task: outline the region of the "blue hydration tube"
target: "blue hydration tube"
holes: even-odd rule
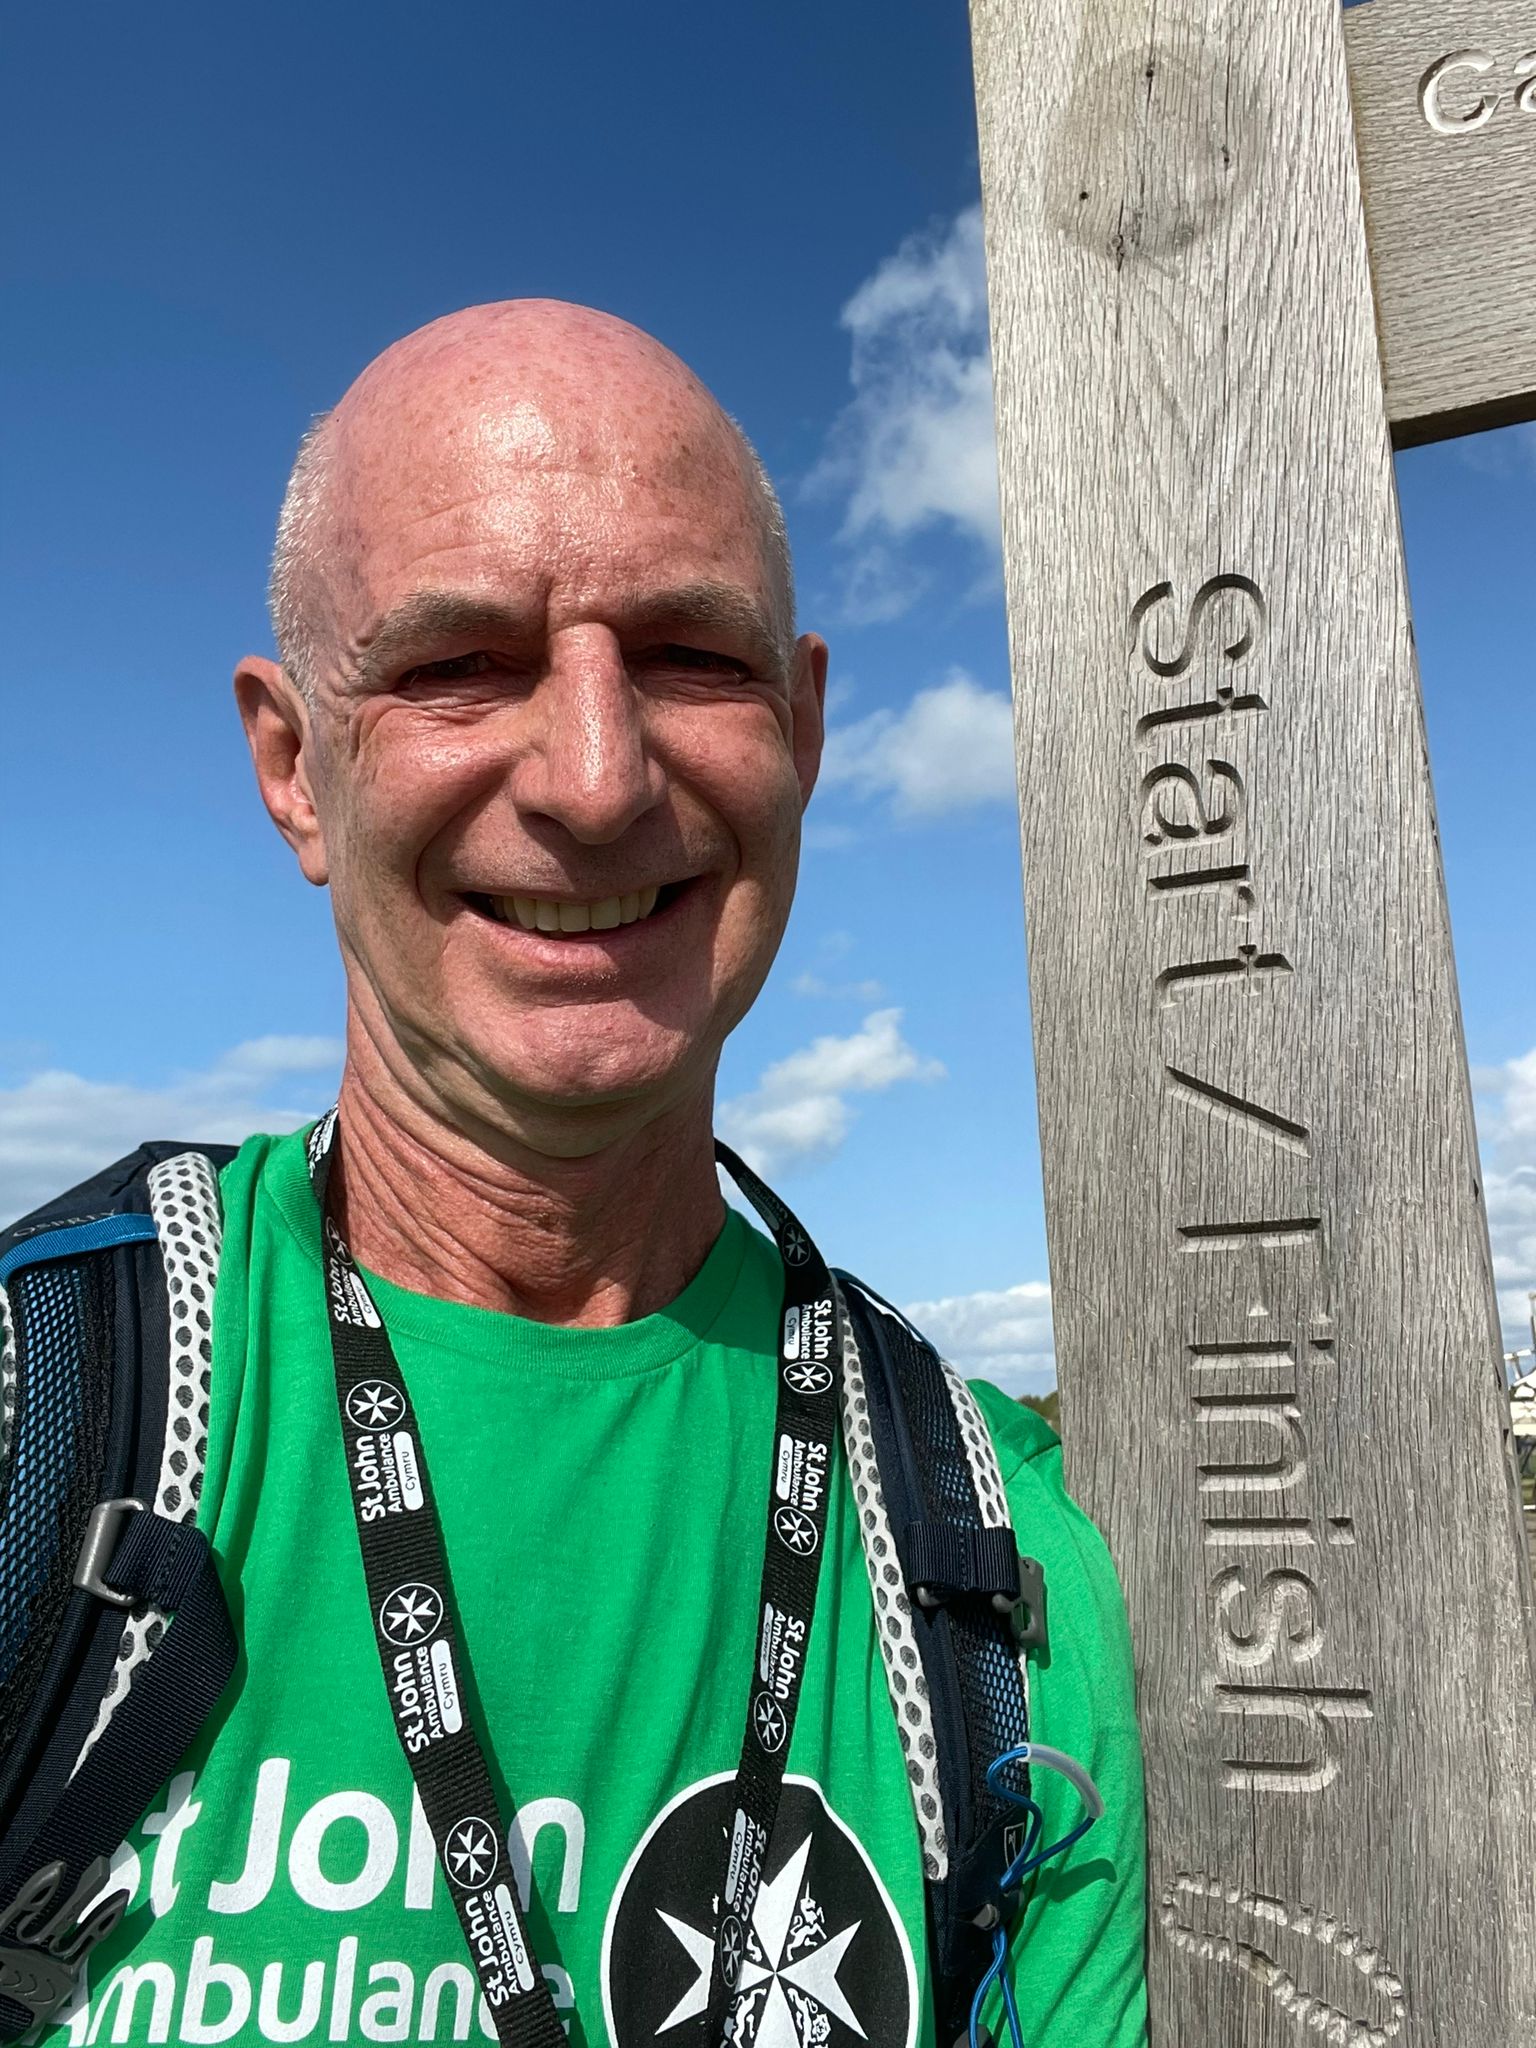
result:
[[[1016,1890],[1037,1868],[1075,1844],[1104,1812],[1104,1802],[1087,1770],[1068,1754],[1042,1744],[1025,1742],[999,1755],[986,1770],[987,1789],[1026,1817],[1025,1840],[1003,1875],[1000,1888],[1005,1892]],[[1045,1820],[1036,1802],[1006,1783],[1004,1775],[1013,1764],[1038,1765],[1064,1776],[1075,1789],[1084,1811],[1072,1830],[1046,1847],[1041,1846]],[[993,1959],[976,1992],[969,2015],[969,2048],[981,2048],[981,2008],[992,1985],[1000,1985],[1013,2048],[1025,2048],[1014,1992],[1004,1973],[1007,1958],[1008,1930],[1001,1922],[993,1932]]]

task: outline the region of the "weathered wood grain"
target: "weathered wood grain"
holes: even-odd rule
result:
[[[1398,446],[1536,416],[1536,0],[1367,0],[1344,14],[1344,25],[1389,413]]]
[[[1306,2039],[1377,2048],[1530,2048],[1536,2040],[1536,1632],[1503,1438],[1507,1419],[1472,1120],[1398,532],[1341,33],[1331,0],[973,0],[1032,988],[1055,1317],[1071,1481],[1109,1538],[1130,1599],[1148,1769],[1154,2048],[1289,2048]]]

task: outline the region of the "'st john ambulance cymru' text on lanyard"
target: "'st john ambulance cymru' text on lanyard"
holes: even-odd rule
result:
[[[510,1862],[507,1825],[462,1699],[464,1657],[451,1608],[450,1583],[421,1437],[405,1380],[380,1316],[326,1204],[338,1124],[334,1109],[309,1135],[308,1162],[322,1223],[325,1286],[343,1436],[374,1633],[395,1723],[498,2037],[504,2048],[565,2048],[566,2036],[532,1945]],[[735,1792],[735,1813],[719,1895],[719,1916],[703,2043],[720,2048],[740,1972],[772,1832],[797,1711],[819,1580],[842,1382],[841,1312],[827,1266],[792,1214],[734,1153],[717,1143],[716,1154],[776,1238],[784,1270],[784,1298],[759,1620]]]

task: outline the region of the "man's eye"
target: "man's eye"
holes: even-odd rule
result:
[[[734,658],[715,651],[682,644],[666,644],[656,649],[652,657],[659,665],[701,671],[724,671],[742,678],[750,677],[751,670],[747,664]]]
[[[397,687],[404,687],[416,682],[427,681],[451,682],[476,679],[491,672],[497,664],[497,656],[482,650],[471,653],[415,666],[401,675]]]

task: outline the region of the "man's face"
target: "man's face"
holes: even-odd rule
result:
[[[785,650],[755,505],[722,423],[701,405],[587,402],[567,389],[546,403],[481,394],[446,420],[423,412],[362,440],[344,475],[347,558],[329,584],[335,634],[318,678],[304,761],[319,829],[305,871],[330,882],[355,1017],[387,1059],[450,1112],[529,1136],[552,1111],[590,1106],[595,1142],[621,1104],[647,1113],[708,1086],[722,1040],[754,1000],[779,945],[795,885],[801,813],[819,762],[824,651],[814,640]]]

